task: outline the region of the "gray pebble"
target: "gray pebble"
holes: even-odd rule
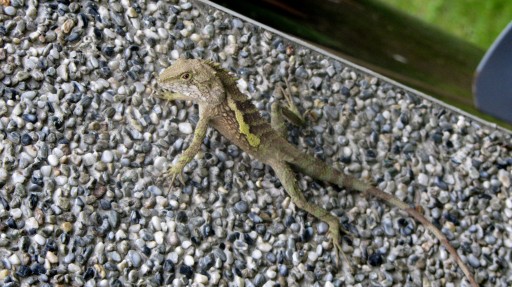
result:
[[[243,201],[236,202],[234,207],[237,212],[242,213],[246,213],[248,209],[248,205],[247,202]]]

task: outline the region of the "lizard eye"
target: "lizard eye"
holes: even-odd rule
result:
[[[190,73],[185,73],[181,75],[181,78],[185,80],[189,80],[191,77]]]

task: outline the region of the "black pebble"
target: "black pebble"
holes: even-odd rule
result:
[[[28,266],[24,265],[21,265],[16,272],[16,276],[17,275],[23,278],[27,277],[33,274],[31,270]]]
[[[192,278],[194,273],[191,267],[187,265],[182,265],[180,268],[180,273],[184,275],[189,279],[191,279]]]
[[[383,259],[381,254],[378,252],[377,252],[369,256],[369,258],[368,261],[371,266],[379,266],[383,263]]]
[[[89,267],[84,274],[84,280],[88,281],[89,280],[95,277],[95,272],[93,268]]]
[[[21,138],[21,142],[24,146],[32,144],[33,141],[32,137],[28,134],[23,134]]]
[[[181,223],[185,223],[188,222],[188,217],[186,213],[187,212],[182,211],[179,211],[176,216],[176,220]]]
[[[46,270],[42,264],[36,263],[32,265],[31,269],[31,273],[35,275],[45,274],[46,272]]]
[[[12,217],[10,217],[7,219],[7,223],[8,227],[15,229],[18,229],[18,227],[15,221]]]

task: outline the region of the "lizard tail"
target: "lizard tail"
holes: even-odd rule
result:
[[[448,251],[455,260],[457,264],[462,270],[469,281],[472,287],[477,287],[479,286],[473,277],[473,275],[460,257],[455,249],[450,243],[446,236],[435,226],[420,213],[418,211],[396,197],[381,190],[369,184],[352,177],[344,175],[343,177],[343,185],[361,192],[369,196],[373,196],[382,200],[396,207],[405,211],[410,216],[419,222],[435,235],[435,236]]]
[[[451,245],[449,241],[443,233],[420,213],[418,211],[396,197],[381,190],[368,183],[345,174],[338,170],[327,165],[322,161],[316,158],[310,156],[306,156],[292,147],[287,147],[286,150],[290,152],[287,161],[293,165],[298,171],[320,180],[329,182],[334,184],[361,192],[366,195],[373,196],[407,212],[410,216],[422,224],[435,235],[435,236],[448,251],[454,259],[457,264],[461,269],[469,281],[472,287],[476,287],[480,286],[476,282],[472,274],[462,260],[455,249]],[[293,156],[298,154],[302,156]]]

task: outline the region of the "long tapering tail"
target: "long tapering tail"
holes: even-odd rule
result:
[[[416,220],[422,224],[435,235],[435,236],[448,251],[465,274],[472,287],[476,287],[480,286],[476,282],[473,276],[456,251],[443,233],[420,213],[418,211],[396,197],[377,188],[368,183],[348,175],[328,165],[324,162],[314,157],[296,151],[294,147],[290,145],[284,149],[284,155],[288,150],[288,158],[285,159],[295,167],[298,171],[311,176],[314,178],[335,184],[344,187],[358,191],[368,196],[373,196],[403,210]],[[301,153],[301,157],[294,156]]]
[[[368,196],[373,196],[403,210],[410,216],[419,222],[435,235],[435,236],[448,251],[455,260],[458,266],[460,267],[472,286],[476,287],[480,286],[476,282],[472,274],[466,265],[462,260],[455,249],[450,243],[446,236],[422,214],[418,212],[418,211],[396,197],[381,190],[362,181],[347,175],[343,175],[343,186],[354,189]]]

